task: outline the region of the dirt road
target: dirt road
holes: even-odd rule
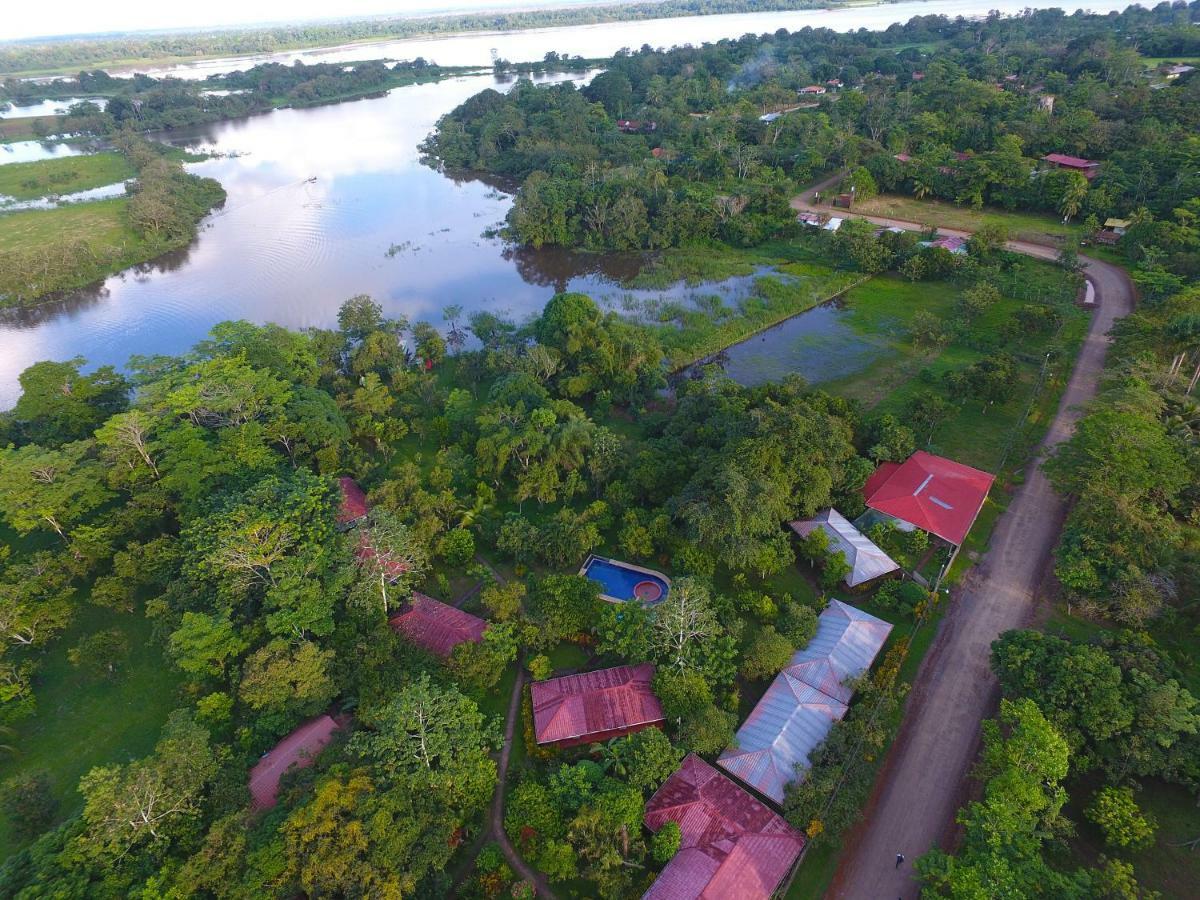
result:
[[[1003,631],[1029,623],[1034,611],[1036,591],[1047,570],[1066,511],[1065,503],[1053,490],[1038,466],[1050,449],[1069,436],[1080,415],[1079,406],[1095,396],[1109,341],[1106,336],[1116,319],[1132,311],[1134,297],[1132,286],[1121,269],[1091,258],[1080,257],[1099,303],[1060,406],[1025,480],[998,521],[986,554],[954,595],[933,646],[923,662],[908,703],[904,722],[876,784],[868,817],[849,841],[829,895],[848,900],[887,900],[918,897],[919,889],[913,878],[912,861],[950,834],[979,745],[980,723],[996,709],[998,689],[988,665],[989,646]],[[1055,249],[1022,242],[1009,242],[1010,249],[1040,258],[1055,258]],[[877,223],[919,230],[917,224],[866,216]],[[792,203],[798,209],[815,209],[807,194]],[[905,864],[895,867],[897,853],[905,854]],[[966,234],[947,229],[940,234]]]

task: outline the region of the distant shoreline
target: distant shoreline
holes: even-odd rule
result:
[[[481,13],[438,15],[410,18],[348,20],[340,23],[194,31],[159,34],[142,33],[91,38],[36,39],[0,42],[0,77],[35,78],[77,73],[81,69],[103,69],[114,73],[137,68],[154,68],[226,58],[234,59],[264,57],[279,53],[326,48],[331,50],[400,40],[451,37],[467,34],[507,33],[552,28],[727,15],[803,11],[892,4],[897,0],[706,0],[664,0],[641,2],[600,3],[579,7],[550,7],[493,14]],[[50,55],[52,60],[74,50],[78,57],[36,65],[31,62],[37,55]],[[168,52],[190,46],[197,48],[191,52]]]

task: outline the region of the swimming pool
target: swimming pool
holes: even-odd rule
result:
[[[602,592],[600,597],[610,602],[621,602],[638,601],[648,605],[659,602],[666,597],[671,585],[666,576],[652,570],[593,555],[589,556],[581,568],[580,574],[600,584]]]

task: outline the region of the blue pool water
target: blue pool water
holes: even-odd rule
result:
[[[636,599],[634,591],[635,586],[641,582],[650,581],[658,585],[662,592],[658,602],[665,598],[669,590],[669,585],[663,577],[629,567],[613,561],[592,556],[585,565],[584,573],[588,578],[599,583],[604,594],[612,598],[625,602]]]

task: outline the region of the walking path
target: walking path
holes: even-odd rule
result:
[[[1039,466],[1049,452],[1070,435],[1081,414],[1080,406],[1096,395],[1113,322],[1133,310],[1134,292],[1127,275],[1118,267],[1081,255],[1084,273],[1095,291],[1097,308],[1054,420],[1007,509],[998,521],[986,554],[955,593],[931,650],[923,661],[907,705],[904,721],[877,780],[864,822],[850,836],[828,896],[850,900],[887,900],[919,896],[911,862],[934,846],[947,846],[953,835],[955,813],[968,793],[968,777],[979,748],[981,721],[995,712],[999,689],[989,667],[990,644],[1004,631],[1029,624],[1035,611],[1037,589],[1046,574],[1068,505],[1053,491]],[[1008,249],[1043,259],[1055,259],[1058,249],[1022,241],[1010,241]],[[883,217],[862,216],[878,224],[920,231],[922,225]],[[813,205],[809,191],[792,201],[795,209],[828,212]],[[840,176],[834,176],[813,189],[826,191]],[[967,232],[940,228],[939,234],[967,236]],[[903,853],[908,861],[896,868],[896,854]]]
[[[470,873],[474,859],[490,839],[495,841],[518,876],[534,886],[537,897],[555,900],[555,895],[545,877],[526,863],[512,844],[504,829],[504,806],[508,780],[508,769],[515,732],[520,713],[526,676],[522,657],[516,661],[517,675],[510,696],[505,726],[505,732],[497,767],[498,778],[489,812],[487,826],[474,843],[464,864],[457,869],[453,881],[453,888],[457,889]],[[476,560],[485,566],[499,583],[504,583],[504,577],[483,556],[476,556]],[[458,606],[483,586],[479,585],[465,596]]]

